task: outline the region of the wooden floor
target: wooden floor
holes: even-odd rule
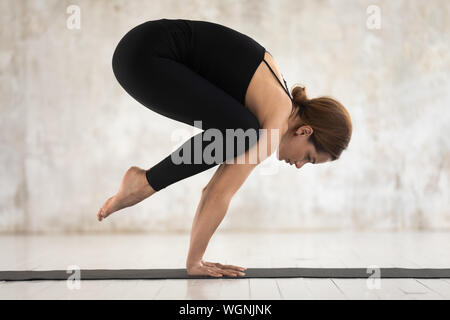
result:
[[[450,299],[450,279],[381,279],[379,288],[369,288],[367,279],[297,278],[264,279],[252,278],[247,279],[212,279],[126,280],[83,280],[79,289],[69,289],[67,281],[42,281],[0,282],[0,299],[299,299]],[[231,233],[219,232],[213,236],[205,256],[206,261],[235,264],[249,268],[256,267],[340,267],[367,268],[372,265],[380,267],[450,268],[450,233],[442,232],[315,232],[293,233]],[[189,234],[123,234],[119,235],[103,235],[0,236],[0,270],[35,270],[66,269],[73,265],[82,269],[147,268],[184,268],[189,241]]]

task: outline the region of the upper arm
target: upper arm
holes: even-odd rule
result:
[[[277,121],[273,121],[262,126],[258,141],[244,153],[234,158],[233,161],[225,162],[221,164],[212,178],[207,187],[208,193],[214,196],[224,197],[230,199],[242,185],[247,178],[256,166],[270,156],[275,151],[280,142],[281,126],[279,126]]]

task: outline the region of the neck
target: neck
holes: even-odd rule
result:
[[[287,118],[288,119],[284,122],[284,126],[281,129],[279,139],[280,137],[280,142],[287,136],[289,132],[298,126],[298,121],[296,116],[295,116],[298,109],[298,108],[299,107],[295,106],[293,115]]]
[[[292,116],[289,117],[287,121],[287,130],[289,131],[297,127],[298,125],[298,118],[296,115],[298,111],[299,107],[295,105],[294,107],[294,111],[292,115]]]

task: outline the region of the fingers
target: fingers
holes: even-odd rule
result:
[[[216,266],[216,263],[209,262],[203,261],[202,262],[204,265],[213,267]]]
[[[232,269],[234,270],[241,271],[245,271],[246,269],[247,268],[231,265],[223,265],[219,263],[218,262],[218,266],[222,268]]]
[[[217,272],[212,269],[208,268],[207,270],[209,275],[216,277],[222,277],[222,274]]]
[[[244,276],[245,273],[237,270],[218,267],[215,263],[201,261],[201,262],[196,265],[192,265],[187,267],[187,273],[190,275],[207,275],[215,277],[229,276],[230,277]]]
[[[230,269],[226,269],[218,268],[222,274],[229,276],[235,277],[238,276],[244,276],[245,274],[245,273],[238,271],[237,271]]]
[[[213,266],[208,267],[208,269],[215,273],[232,277],[240,276],[244,276],[245,274],[245,273],[235,270],[222,268]]]
[[[247,268],[237,266],[233,265],[223,265],[219,263],[206,262],[202,262],[206,265],[209,266],[215,266],[224,269],[230,269],[238,271],[245,271]]]

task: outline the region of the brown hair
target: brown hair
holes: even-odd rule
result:
[[[323,152],[329,154],[332,160],[338,160],[343,150],[347,148],[351,138],[352,132],[352,125],[351,118],[348,112],[342,104],[336,100],[328,96],[324,96],[311,99],[307,99],[305,88],[301,86],[295,86],[292,91],[293,102],[291,116],[294,113],[296,105],[303,110],[300,116],[298,111],[296,115],[299,120],[297,128],[303,125],[309,125],[314,130],[308,140],[315,146],[317,152]]]

